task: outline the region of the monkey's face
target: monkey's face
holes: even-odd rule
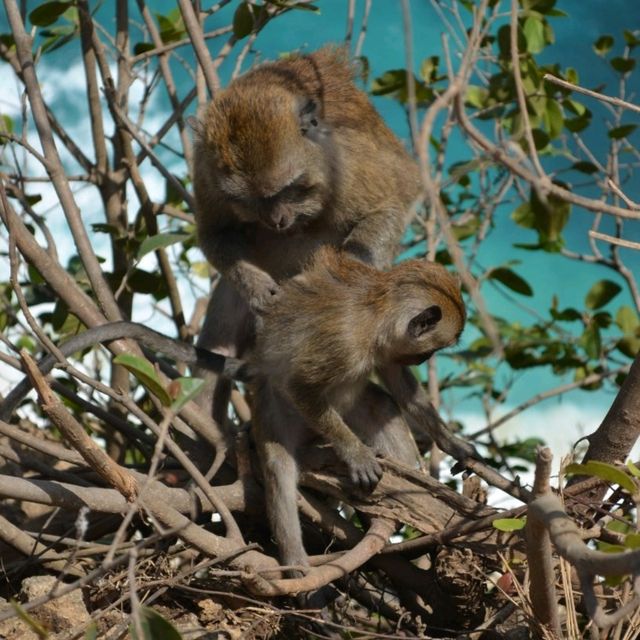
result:
[[[212,162],[210,170],[218,192],[236,218],[243,222],[256,222],[276,231],[281,232],[301,225],[320,214],[327,200],[328,162],[325,156],[326,135],[314,102],[278,88],[253,87],[241,83],[231,87],[212,103],[204,122],[205,138],[203,142],[209,149]]]
[[[300,171],[296,168],[287,169],[288,163],[284,163],[286,169],[277,172],[275,177],[268,172],[247,177],[241,181],[240,188],[236,186],[239,180],[232,186],[222,181],[223,190],[226,186],[227,199],[229,206],[237,217],[244,222],[257,222],[275,231],[282,232],[304,224],[318,215],[324,207],[324,191],[322,183],[315,179],[312,172]]]
[[[399,364],[408,365],[417,365],[429,359],[436,351],[454,345],[458,340],[464,326],[466,315],[457,278],[440,265],[421,261],[412,261],[399,265],[390,271],[391,276],[398,270],[396,289],[393,293],[399,313],[394,329],[395,337],[391,342],[392,359]]]

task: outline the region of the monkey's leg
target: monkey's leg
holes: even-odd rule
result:
[[[202,328],[197,341],[197,346],[204,349],[213,350],[229,357],[239,357],[253,342],[255,331],[254,319],[248,305],[229,281],[223,277],[214,289],[209,302]],[[204,390],[197,399],[198,404],[209,413],[220,426],[224,432],[228,434],[227,423],[227,413],[232,384],[231,380],[209,371],[194,367],[194,375],[205,380]]]
[[[272,533],[278,546],[281,564],[289,566],[308,566],[308,558],[304,547],[297,503],[298,468],[296,460],[296,450],[309,431],[302,417],[265,379],[254,387],[252,407],[252,423],[264,480],[267,512]],[[287,572],[288,577],[301,577],[303,572],[292,570]]]
[[[409,467],[414,468],[420,465],[420,454],[410,429],[405,420],[399,407],[390,395],[376,384],[369,382],[345,416],[345,420],[348,425],[360,438],[363,442],[371,447],[375,453],[402,463]]]
[[[423,387],[416,379],[408,367],[392,364],[378,370],[378,374],[391,395],[409,419],[418,421],[425,425],[430,435],[439,448],[458,460],[462,460],[468,457],[479,458],[475,448],[469,443],[451,433],[432,405]]]

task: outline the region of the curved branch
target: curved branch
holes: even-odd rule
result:
[[[319,567],[312,568],[304,577],[300,578],[269,580],[258,574],[251,574],[244,576],[244,584],[255,594],[269,597],[307,592],[318,589],[356,570],[382,550],[395,529],[394,523],[385,519],[377,519],[372,522],[371,526],[365,535],[352,549],[341,556]]]

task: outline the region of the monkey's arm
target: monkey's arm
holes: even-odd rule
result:
[[[457,460],[462,460],[469,457],[480,458],[473,445],[467,442],[451,433],[431,403],[424,389],[407,366],[392,364],[378,370],[378,374],[389,392],[405,414],[408,420],[415,420],[427,428],[428,433],[440,449],[452,456]]]
[[[199,234],[199,242],[209,262],[222,274],[228,278],[246,300],[253,311],[260,312],[273,297],[277,294],[279,289],[278,285],[268,273],[254,264],[252,258],[255,250],[253,241],[243,232],[235,229],[200,225]]]
[[[396,206],[389,206],[374,212],[369,213],[356,224],[346,238],[343,244],[345,250],[360,260],[379,268],[388,268],[391,264],[401,239],[409,217],[408,213]]]
[[[349,428],[335,409],[328,404],[322,394],[322,390],[316,385],[310,385],[302,383],[293,383],[291,389],[291,395],[299,410],[308,422],[310,427],[319,433],[326,441],[332,445],[338,457],[348,466],[352,482],[367,491],[371,491],[382,477],[382,469],[372,449],[363,443]]]
[[[241,361],[220,355],[165,336],[141,324],[122,321],[97,326],[73,337],[60,345],[59,349],[65,357],[98,344],[124,338],[135,339],[151,350],[161,352],[170,357],[191,366],[196,365],[204,369],[236,379],[245,380],[249,377],[248,367]],[[31,389],[31,382],[26,376],[6,397],[0,405],[0,419],[8,419],[18,404]],[[50,355],[42,359],[38,366],[43,375],[48,374],[58,362],[54,356]]]

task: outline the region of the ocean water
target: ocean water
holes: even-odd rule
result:
[[[545,314],[554,293],[560,298],[560,307],[575,306],[579,308],[591,284],[601,278],[618,279],[611,271],[601,267],[577,264],[558,255],[514,249],[514,243],[536,241],[533,233],[516,226],[509,218],[515,205],[506,204],[497,210],[495,228],[480,253],[480,264],[486,268],[517,260],[522,261],[514,268],[534,286],[535,294],[532,298],[515,297],[527,307]],[[640,12],[630,10],[636,5],[626,0],[592,1],[558,0],[556,7],[568,13],[570,17],[552,19],[557,42],[542,54],[542,61],[559,63],[578,70],[581,84],[588,87],[605,86],[605,91],[615,95],[619,88],[607,62],[593,54],[592,44],[600,34],[609,33],[621,42],[623,29],[640,29]],[[272,59],[283,53],[295,50],[309,51],[325,44],[343,42],[346,33],[348,1],[344,0],[319,0],[320,14],[297,10],[279,18],[264,29],[244,63],[245,69],[257,60]],[[87,133],[86,109],[82,94],[84,83],[80,62],[79,45],[77,41],[43,58],[38,69],[48,96],[61,114],[62,121],[81,136]],[[388,70],[405,67],[405,48],[401,3],[390,0],[373,0],[362,53],[369,59],[371,79]],[[412,0],[410,4],[413,33],[414,62],[416,72],[424,58],[435,55],[442,56],[441,35],[446,29],[433,1]],[[573,424],[580,423],[587,430],[598,424],[612,398],[611,390],[594,393],[577,392],[564,402],[581,409],[580,417],[567,418]],[[517,403],[553,385],[555,380],[543,369],[520,377],[514,387],[509,403]],[[586,233],[592,222],[594,213],[575,210],[565,234],[568,248],[577,251],[587,250]],[[494,289],[487,288],[487,303],[492,314],[528,322],[530,314]],[[374,103],[390,126],[406,141],[408,135],[406,116],[402,108],[390,98],[374,98]],[[604,124],[605,108],[584,101],[594,113],[594,122],[602,122],[602,127],[595,127],[584,139],[598,158],[606,158],[608,140]],[[15,86],[6,70],[0,66],[0,113],[12,113],[19,108],[19,101],[10,95]],[[169,113],[168,103],[161,89],[149,106],[147,127],[151,132]],[[462,139],[454,137],[447,157],[450,162],[471,158],[470,152]],[[209,30],[228,23],[238,3],[234,0],[207,23]],[[113,3],[103,3],[96,14],[107,30],[114,29]],[[85,206],[87,221],[100,221],[101,212],[80,192],[78,198]],[[636,274],[640,274],[640,253],[623,250],[622,254]],[[175,7],[175,2],[155,0],[147,4],[157,13],[166,13]],[[184,95],[192,86],[191,76],[176,72],[179,94]],[[364,0],[356,1],[354,40],[359,33],[364,7]],[[235,65],[235,57],[230,57],[220,68],[222,81],[228,80]],[[162,189],[163,182],[150,168],[145,174],[151,189]],[[640,200],[640,187],[636,181],[624,185],[631,198]],[[625,235],[628,239],[640,241],[640,225],[630,225]],[[638,80],[628,86],[627,99],[638,100]],[[169,160],[177,174],[185,173],[181,159],[170,156]],[[0,9],[0,32],[8,31],[6,17]],[[210,42],[210,49],[215,55],[224,39]],[[626,114],[622,122],[640,122],[637,114]],[[135,3],[130,3],[131,18],[140,20]],[[473,402],[462,405],[468,415],[473,415]],[[640,143],[640,131],[630,136],[631,142]],[[621,294],[611,306],[616,307],[627,294]],[[134,31],[131,39],[134,44],[142,39]],[[461,15],[468,21],[468,14],[461,8]],[[605,230],[613,231],[608,223]]]

